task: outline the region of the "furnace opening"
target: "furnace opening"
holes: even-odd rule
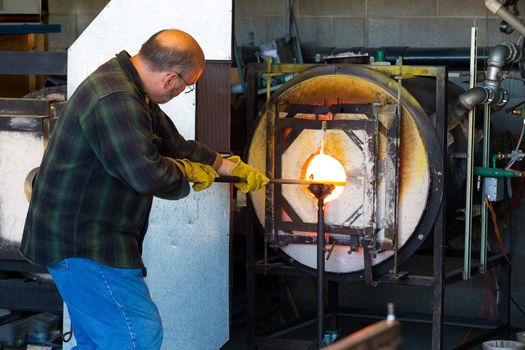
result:
[[[303,180],[323,181],[346,182],[346,175],[345,170],[341,162],[332,156],[324,153],[324,147],[321,147],[318,153],[312,154],[306,161],[303,170]],[[335,200],[343,193],[345,186],[337,186],[330,195],[325,198],[324,202],[326,203]],[[305,186],[305,189],[311,197],[315,199],[315,198]]]

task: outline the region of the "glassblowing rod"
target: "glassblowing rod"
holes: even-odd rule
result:
[[[346,182],[338,181],[328,181],[330,180],[322,181],[301,180],[291,179],[270,179],[270,183],[279,184],[303,185],[327,185],[342,186],[346,186]],[[215,182],[226,183],[236,183],[243,182],[239,177],[235,176],[221,176],[217,178],[216,177]]]

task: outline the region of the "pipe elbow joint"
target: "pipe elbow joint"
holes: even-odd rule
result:
[[[496,46],[492,49],[487,60],[487,65],[492,66],[500,68],[504,67],[508,56],[510,55],[512,51],[512,47],[510,45],[506,45],[509,43],[505,43]]]
[[[485,103],[489,99],[490,89],[483,87],[475,87],[471,89],[460,95],[458,100],[459,104],[468,110],[470,110],[477,105]]]
[[[511,42],[507,42],[494,47],[491,51],[487,61],[488,65],[487,73],[486,78],[486,84],[493,87],[494,89],[498,89],[501,79],[501,71],[504,66],[510,63],[518,62],[522,60],[524,56],[523,49],[518,45]]]
[[[456,116],[460,118],[464,116],[468,111],[472,110],[475,106],[483,103],[487,100],[488,96],[488,89],[481,87],[474,87],[460,95],[457,102],[452,106],[452,111]]]
[[[499,108],[503,107],[508,102],[509,96],[508,92],[503,88],[488,86],[481,86],[479,87],[475,87],[461,94],[457,102],[452,108],[453,113],[458,117],[462,117],[467,112],[473,109],[475,106],[483,104],[489,105],[493,105]]]

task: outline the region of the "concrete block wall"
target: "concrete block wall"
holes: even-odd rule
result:
[[[62,29],[60,33],[49,34],[49,50],[63,50],[68,48],[89,24],[107,4],[110,0],[92,0],[88,1],[76,0],[48,0],[49,23],[54,24],[60,24]]]
[[[395,46],[426,47],[468,47],[470,42],[470,28],[476,23],[479,28],[479,45],[490,47],[504,41],[516,41],[518,34],[505,35],[498,30],[500,19],[486,11],[483,0],[464,0],[460,2],[453,0],[398,0],[394,2],[387,0],[294,0],[294,7],[300,39],[303,45],[341,48]],[[258,45],[286,35],[286,10],[287,0],[233,0],[235,33],[238,45]],[[67,49],[80,34],[110,0],[83,1],[79,0],[48,0],[49,16],[49,23],[57,23],[62,25],[62,33],[49,35],[49,46],[51,50]],[[520,2],[520,13],[525,14],[525,3]]]
[[[415,0],[295,0],[294,5],[300,40],[304,45],[341,48],[395,46],[426,47],[468,47],[470,43],[470,28],[476,24],[479,28],[479,45],[490,47],[504,41],[515,41],[519,36],[515,33],[508,35],[501,33],[498,28],[500,19],[493,15],[485,8],[483,0],[427,0],[423,1]],[[286,8],[287,0],[234,0],[235,10],[235,33],[238,45],[257,45],[286,35]],[[520,4],[520,13],[525,14],[525,4]]]

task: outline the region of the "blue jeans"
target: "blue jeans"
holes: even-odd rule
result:
[[[161,320],[157,307],[151,299],[148,288],[143,279],[141,269],[114,268],[100,264],[92,260],[81,258],[67,258],[48,268],[51,275],[68,309],[75,338],[77,342],[76,350],[87,350],[96,349],[100,350],[155,349],[160,349],[163,336]]]

